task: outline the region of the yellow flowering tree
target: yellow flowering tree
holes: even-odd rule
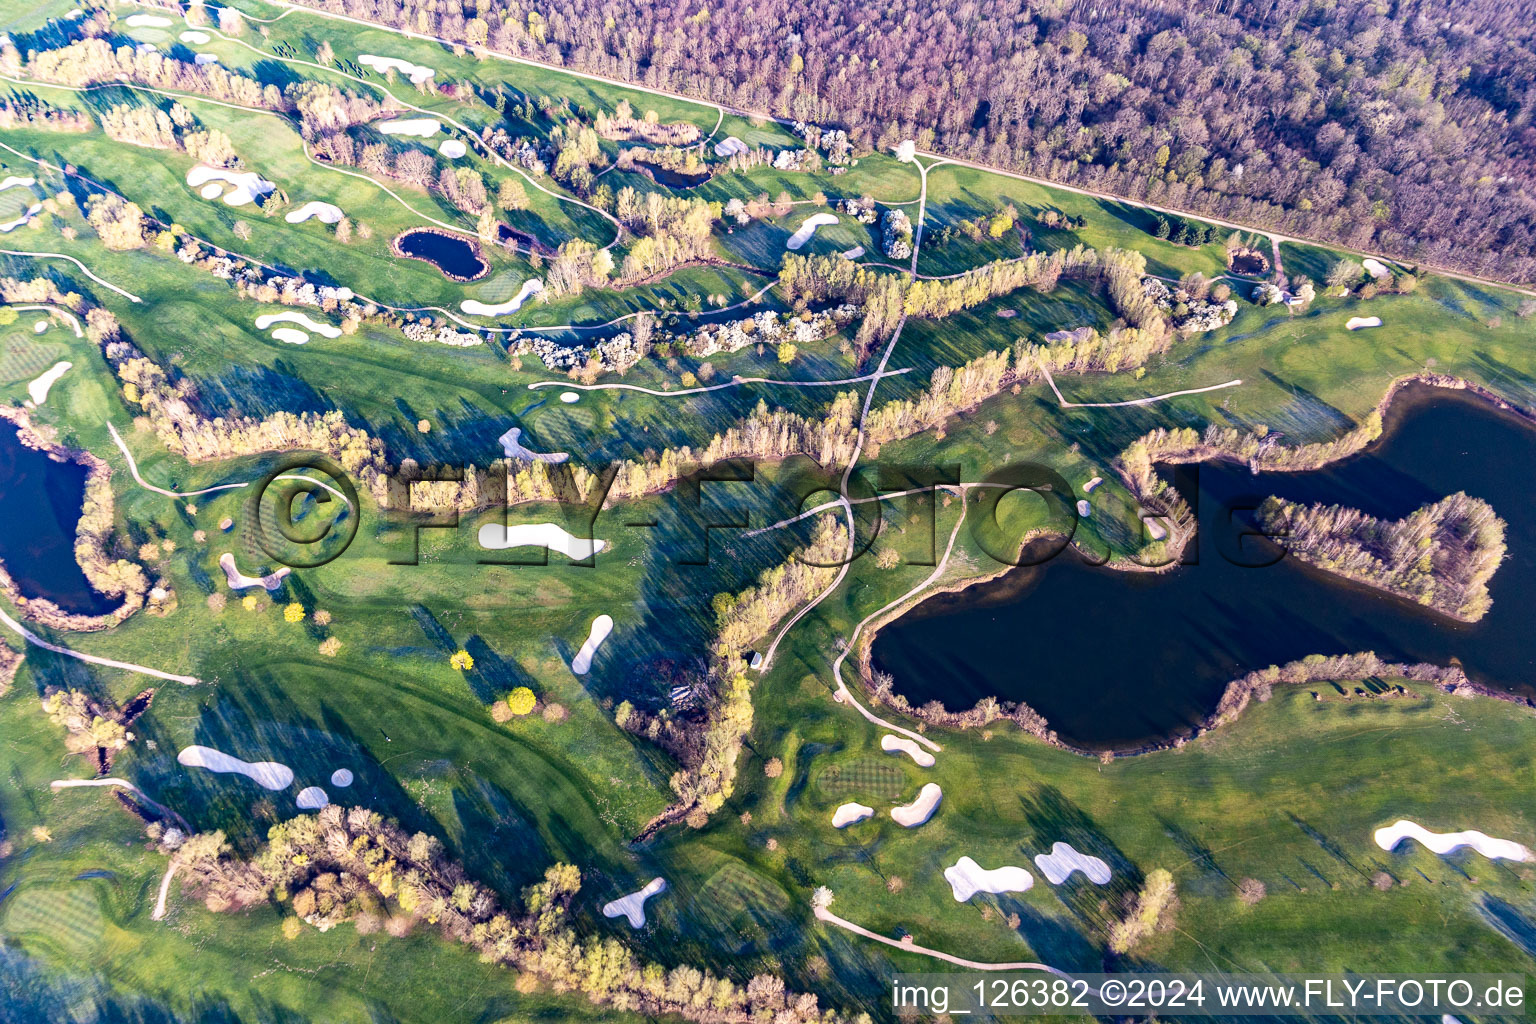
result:
[[[515,716],[524,716],[530,713],[535,707],[536,699],[532,690],[525,686],[520,686],[512,690],[507,699],[507,705]]]
[[[284,610],[284,617],[287,622],[292,623],[302,622],[306,615],[306,611],[303,605],[297,602],[294,602],[287,605]]]
[[[474,665],[474,659],[466,650],[460,649],[451,656],[450,662],[453,667],[462,671],[468,671],[472,669]]]

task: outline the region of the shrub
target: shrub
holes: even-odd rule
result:
[[[764,772],[766,776],[771,779],[777,778],[781,776],[783,772],[783,765],[782,760],[776,757],[772,757],[764,764]]]
[[[1265,898],[1267,891],[1265,883],[1253,878],[1245,878],[1239,883],[1237,893],[1239,899],[1245,906],[1253,906]]]
[[[497,701],[491,705],[490,713],[493,720],[499,723],[504,723],[509,721],[514,717],[511,709],[505,701]]]
[[[284,610],[284,618],[286,622],[293,623],[298,623],[303,621],[306,615],[306,611],[303,605],[297,602],[294,602],[287,605]]]
[[[332,636],[326,638],[319,646],[320,653],[328,657],[335,657],[341,647],[341,643],[338,638]]]
[[[506,704],[513,715],[521,717],[527,715],[535,708],[536,698],[532,690],[526,686],[519,686],[510,693],[506,700]]]

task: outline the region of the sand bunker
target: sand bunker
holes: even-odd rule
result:
[[[259,586],[269,591],[275,591],[281,584],[281,580],[292,571],[285,566],[268,575],[258,578],[248,576],[240,572],[236,567],[234,554],[227,552],[220,556],[219,565],[225,572],[228,584],[232,590],[240,590]]]
[[[1168,535],[1168,529],[1163,525],[1163,521],[1157,518],[1149,518],[1144,520],[1146,524],[1149,536],[1152,540],[1157,541],[1164,540]]]
[[[1370,274],[1372,278],[1378,279],[1383,277],[1390,276],[1391,270],[1379,261],[1373,258],[1367,258],[1363,260],[1363,268]]]
[[[954,899],[958,902],[965,902],[978,892],[997,893],[1026,891],[1033,886],[1033,877],[1027,870],[1011,865],[989,870],[981,868],[977,862],[967,855],[959,859],[955,865],[944,870],[944,876],[951,886]]]
[[[487,304],[473,299],[461,301],[461,310],[468,315],[495,316],[517,311],[528,298],[543,291],[544,287],[543,280],[534,278],[524,281],[517,294],[510,300],[497,304]]]
[[[378,123],[375,127],[381,132],[388,135],[405,135],[423,137],[429,137],[439,132],[441,128],[441,124],[438,120],[430,118],[415,118],[411,119],[395,119]]]
[[[1076,503],[1077,512],[1079,516],[1085,518],[1089,516],[1091,512],[1091,504],[1085,499],[1079,499]]]
[[[302,312],[286,311],[281,313],[261,315],[257,317],[255,323],[258,330],[265,330],[274,323],[286,322],[298,324],[310,332],[317,333],[329,338],[339,338],[343,332],[331,324],[315,321]]]
[[[1513,841],[1489,837],[1481,831],[1471,830],[1452,833],[1435,833],[1410,820],[1401,819],[1391,825],[1375,830],[1374,840],[1381,849],[1391,851],[1405,838],[1415,839],[1433,852],[1444,855],[1463,847],[1470,847],[1490,859],[1506,859],[1518,861],[1530,861],[1534,859],[1531,849]]]
[[[937,808],[942,797],[942,789],[936,783],[927,783],[922,787],[916,800],[909,804],[892,808],[890,812],[893,819],[905,827],[912,828],[923,824],[930,819]]]
[[[72,362],[64,361],[59,361],[47,371],[28,384],[27,389],[30,398],[34,405],[40,406],[45,403],[51,388],[72,366]]]
[[[41,203],[34,203],[20,216],[8,222],[0,223],[0,233],[7,233],[27,223],[33,217],[43,209]]]
[[[203,65],[216,63],[218,59],[217,55],[209,53],[197,53],[194,58],[195,65]]]
[[[276,791],[284,789],[292,784],[294,777],[292,770],[286,765],[276,762],[248,762],[209,747],[194,745],[185,748],[178,754],[177,761],[184,766],[204,768],[217,773],[238,773],[246,776],[268,790]]]
[[[298,794],[296,800],[297,807],[302,810],[318,810],[327,806],[330,802],[326,793],[321,787],[305,787]]]
[[[46,320],[39,320],[34,323],[33,329],[35,334],[41,334],[47,331],[50,323]]]
[[[498,523],[487,523],[478,530],[477,539],[481,547],[488,550],[500,550],[523,546],[540,547],[559,552],[574,560],[582,560],[607,547],[607,542],[601,539],[591,540],[576,537],[554,523],[524,524],[508,526]]]
[[[1084,494],[1090,494],[1099,486],[1104,482],[1102,476],[1095,476],[1084,486]]]
[[[327,224],[336,224],[343,218],[344,214],[340,208],[332,204],[318,201],[311,201],[285,215],[285,220],[289,223],[301,223],[313,217]]]
[[[210,199],[222,192],[222,187],[213,192],[213,182],[225,182],[233,186],[224,196],[224,203],[235,207],[255,202],[257,198],[273,191],[276,185],[253,172],[240,173],[197,164],[188,172],[186,180],[190,187],[201,190],[200,194],[205,198]]]
[[[904,753],[910,756],[915,763],[923,767],[930,767],[934,765],[935,759],[932,754],[924,750],[912,739],[891,734],[884,734],[881,739],[881,749],[889,753]]]
[[[297,329],[284,327],[272,330],[272,337],[285,343],[297,345],[307,344],[310,335]]]
[[[844,803],[835,810],[832,817],[832,825],[840,829],[873,816],[874,808],[857,803]]]
[[[498,439],[506,458],[553,463],[565,462],[569,457],[569,453],[536,453],[521,444],[520,439],[523,430],[519,427],[512,427]]]
[[[838,218],[834,215],[827,213],[817,213],[810,216],[803,221],[798,230],[786,241],[786,249],[793,251],[798,250],[810,240],[819,226],[829,225],[838,223]]]
[[[0,193],[14,187],[29,187],[35,184],[35,178],[28,176],[8,176],[2,181],[0,181]]]
[[[184,43],[199,45],[206,44],[211,41],[211,37],[205,32],[194,30],[189,30],[181,33],[179,39]]]
[[[727,158],[737,154],[746,152],[748,148],[744,142],[735,136],[730,136],[715,144],[714,151],[718,157]]]
[[[1051,853],[1038,855],[1034,859],[1037,866],[1053,885],[1060,885],[1067,880],[1074,871],[1079,871],[1096,884],[1103,885],[1110,881],[1111,875],[1109,866],[1102,859],[1080,853],[1068,843],[1058,842],[1053,845]]]
[[[446,158],[457,159],[464,157],[468,151],[464,142],[456,139],[450,139],[442,142],[438,148],[439,153]]]
[[[408,77],[412,84],[420,84],[435,76],[435,70],[429,67],[415,64],[401,59],[382,57],[369,54],[361,54],[357,62],[384,74],[392,68]]]
[[[141,28],[159,28],[168,27],[173,24],[171,19],[158,16],[140,13],[131,15],[125,19],[125,24],[130,27]]]
[[[334,771],[330,777],[330,781],[333,786],[340,788],[345,788],[351,786],[354,781],[354,776],[351,770],[343,768]]]
[[[1367,328],[1378,327],[1382,325],[1382,320],[1378,317],[1373,316],[1371,317],[1353,317],[1348,320],[1346,324],[1347,329],[1352,330]]]
[[[865,248],[862,246],[855,246],[854,248],[845,251],[841,254],[845,259],[854,260],[861,258],[865,253]]]
[[[612,631],[613,619],[608,614],[601,614],[592,621],[589,636],[571,662],[571,671],[577,675],[585,675],[590,671],[591,663],[599,647]]]
[[[579,393],[567,391],[560,394],[560,402],[568,404],[578,402],[580,398]]]
[[[644,903],[651,897],[663,892],[667,887],[665,880],[658,876],[641,889],[606,904],[602,909],[603,916],[610,918],[625,916],[631,927],[637,929],[645,925]]]

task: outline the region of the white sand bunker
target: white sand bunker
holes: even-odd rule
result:
[[[644,903],[650,898],[665,891],[668,886],[663,878],[657,877],[641,889],[606,904],[602,909],[603,916],[610,918],[625,916],[633,929],[641,928],[645,923]]]
[[[274,329],[271,333],[274,339],[290,344],[300,345],[307,344],[310,336],[299,329],[283,327]]]
[[[189,30],[181,33],[179,37],[180,41],[190,44],[199,45],[206,44],[211,41],[211,37],[205,32],[194,30]]]
[[[1099,858],[1080,853],[1068,843],[1058,842],[1053,845],[1051,853],[1037,855],[1034,859],[1037,866],[1053,885],[1062,885],[1074,871],[1079,871],[1096,884],[1103,885],[1110,881],[1111,872],[1107,863]]]
[[[734,136],[730,136],[715,144],[714,151],[718,157],[727,158],[737,154],[746,152],[749,148],[742,140]]]
[[[172,20],[164,17],[140,13],[131,15],[125,19],[125,24],[130,27],[139,28],[160,28],[172,26]]]
[[[576,392],[567,391],[560,394],[560,401],[567,404],[574,403],[580,400],[580,395]]]
[[[1382,325],[1382,321],[1379,317],[1373,316],[1371,317],[1353,317],[1348,320],[1346,324],[1347,329],[1352,330],[1367,328],[1378,327]]]
[[[938,784],[928,783],[922,787],[916,800],[909,804],[892,808],[890,812],[893,819],[906,828],[918,827],[928,821],[936,810],[942,797],[942,790]]]
[[[253,172],[242,173],[199,165],[188,171],[186,181],[190,187],[201,190],[200,195],[209,200],[224,191],[212,183],[223,182],[233,186],[224,196],[224,203],[235,207],[255,202],[257,198],[273,191],[276,185]]]
[[[41,203],[34,203],[23,213],[18,217],[10,221],[0,224],[0,233],[8,233],[16,228],[26,224],[43,209]]]
[[[1363,260],[1363,267],[1372,277],[1378,279],[1384,277],[1389,276],[1391,272],[1388,267],[1379,261],[1373,258],[1367,258]]]
[[[497,304],[488,304],[473,299],[461,301],[461,310],[468,315],[495,316],[517,311],[530,297],[543,291],[544,287],[543,280],[534,278],[524,281],[517,294],[510,300]]]
[[[331,324],[315,321],[302,312],[292,311],[285,311],[280,313],[260,315],[256,318],[255,323],[258,330],[265,330],[274,323],[293,323],[301,325],[305,330],[331,338],[339,338],[343,331]]]
[[[354,781],[354,773],[348,769],[342,768],[334,771],[330,777],[330,781],[333,786],[340,788],[345,788],[351,786]]]
[[[332,204],[318,201],[311,201],[285,215],[286,223],[301,223],[313,217],[327,224],[336,224],[343,218],[344,214],[340,208]]]
[[[46,401],[51,388],[68,370],[72,368],[72,363],[68,361],[59,361],[47,371],[28,384],[27,391],[32,403],[37,406],[43,405]]]
[[[35,184],[35,178],[28,176],[8,176],[2,181],[0,181],[0,193],[14,187],[29,187]]]
[[[1021,892],[1030,889],[1033,884],[1033,877],[1026,869],[1009,865],[994,869],[984,869],[972,858],[963,855],[953,867],[945,868],[944,876],[951,886],[954,899],[958,902],[965,902],[978,892],[994,893]]]
[[[395,119],[378,123],[375,127],[381,132],[388,135],[405,135],[423,137],[429,137],[441,130],[441,124],[438,120],[430,118],[413,118],[411,119]]]
[[[1076,503],[1077,512],[1080,517],[1087,518],[1091,513],[1091,504],[1085,499],[1079,499]]]
[[[924,750],[912,739],[889,734],[884,734],[881,739],[881,747],[883,751],[890,753],[904,753],[910,756],[915,763],[923,767],[930,767],[934,765],[935,759],[932,754]]]
[[[559,552],[574,560],[586,559],[596,552],[604,550],[608,543],[602,539],[590,540],[576,537],[554,523],[520,524],[509,527],[499,523],[487,523],[478,530],[477,539],[481,547],[488,550],[500,550],[525,546],[540,547]]]
[[[1391,851],[1405,838],[1415,839],[1431,851],[1441,855],[1449,854],[1462,847],[1470,847],[1490,859],[1506,859],[1518,861],[1529,861],[1536,859],[1529,848],[1510,840],[1493,838],[1480,831],[1472,830],[1450,833],[1433,832],[1410,820],[1401,819],[1391,825],[1375,830],[1374,840],[1381,849]]]
[[[523,430],[519,427],[512,427],[498,439],[505,456],[510,459],[556,463],[564,462],[569,458],[569,454],[564,452],[550,453],[536,453],[521,444],[520,439]]]
[[[845,251],[841,254],[845,259],[854,260],[861,258],[865,253],[865,248],[862,246],[856,246],[853,248]]]
[[[268,790],[276,791],[284,789],[292,784],[294,777],[293,771],[287,765],[276,762],[248,762],[208,747],[193,744],[181,750],[176,760],[184,766],[204,768],[217,773],[238,773],[246,776]]]
[[[197,65],[203,65],[216,63],[218,59],[217,55],[210,53],[196,53],[193,61]]]
[[[786,242],[786,249],[793,251],[800,249],[811,239],[819,226],[830,225],[838,223],[838,218],[834,215],[827,213],[816,213],[805,219],[801,224],[799,228]]]
[[[39,320],[34,323],[33,329],[35,334],[41,334],[46,332],[50,326],[48,320]]]
[[[1084,487],[1084,494],[1090,494],[1104,482],[1102,476],[1094,476]]]
[[[571,671],[577,675],[586,675],[590,670],[592,660],[600,646],[611,632],[614,624],[612,617],[606,614],[601,614],[592,621],[588,637],[571,662]]]
[[[836,808],[832,817],[832,825],[840,829],[873,816],[874,808],[857,803],[845,803]]]
[[[464,157],[468,151],[464,142],[456,139],[449,139],[443,141],[438,148],[439,153],[447,159],[458,159]]]
[[[302,810],[318,810],[327,806],[330,802],[323,788],[311,786],[301,790],[296,797],[296,806]]]
[[[415,64],[401,59],[384,57],[368,54],[361,54],[357,62],[371,68],[383,75],[392,68],[408,77],[412,84],[420,84],[435,76],[435,70],[429,67]]]
[[[291,572],[290,568],[285,566],[265,576],[258,578],[248,576],[240,572],[236,567],[234,554],[227,552],[220,556],[219,565],[225,572],[228,584],[232,590],[240,590],[259,586],[269,591],[274,591],[279,587],[283,578]]]

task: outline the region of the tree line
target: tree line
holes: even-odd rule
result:
[[[637,2],[616,23],[599,0],[579,0],[535,17],[505,0],[427,4],[411,0],[303,0],[308,6],[808,123],[838,127],[864,152],[913,138],[920,147],[1121,196],[1474,273],[1529,283],[1536,274],[1536,135],[1531,130],[1536,54],[1528,11],[1491,0],[1422,0],[1392,5],[1333,4],[1322,0],[1278,0],[1261,11],[1248,3],[1195,7],[1166,0],[1072,0],[1051,6],[1011,0],[976,7],[934,5],[923,0],[813,0],[795,5],[738,0],[710,4],[710,32],[699,32],[686,6]]]

